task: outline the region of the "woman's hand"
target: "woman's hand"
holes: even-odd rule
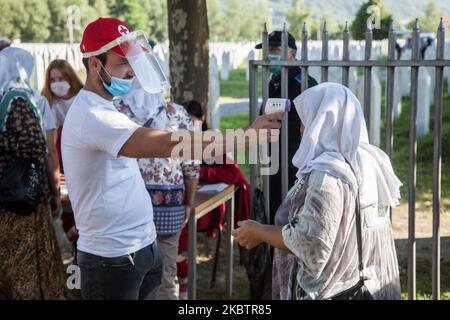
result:
[[[262,225],[256,221],[252,220],[247,220],[243,221],[238,221],[239,228],[232,231],[232,235],[237,241],[240,245],[248,249],[252,249],[262,242],[262,239],[260,239],[259,232]]]

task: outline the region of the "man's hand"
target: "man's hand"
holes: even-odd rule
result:
[[[258,131],[259,132],[263,130],[267,131],[267,139],[265,140],[258,141],[259,144],[278,141],[281,126],[281,122],[283,119],[285,113],[273,113],[275,114],[264,115],[258,116],[252,124],[250,128]]]
[[[240,245],[248,249],[252,249],[262,242],[258,234],[261,224],[256,221],[252,220],[246,220],[244,221],[238,221],[238,226],[241,227],[232,231],[232,235],[237,241]]]
[[[277,129],[281,128],[281,122],[283,119],[285,113],[272,113],[274,114],[265,115],[261,115],[256,118],[252,124],[250,128],[257,129],[255,130],[264,129]]]
[[[191,206],[189,205],[185,205],[185,216],[184,221],[181,228],[183,229],[189,221],[189,219],[191,212]]]

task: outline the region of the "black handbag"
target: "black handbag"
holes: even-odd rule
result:
[[[365,281],[370,279],[366,278],[363,273],[364,267],[362,256],[362,241],[361,218],[359,188],[358,188],[356,197],[355,212],[355,223],[357,238],[358,262],[358,267],[360,276],[360,280],[353,286],[339,293],[332,296],[327,300],[374,300],[374,298],[365,285]],[[347,162],[350,166],[354,173],[352,166]]]
[[[264,242],[251,249],[242,248],[242,254],[241,256],[243,264],[246,270],[250,288],[250,300],[268,300],[272,299],[272,261],[271,257],[270,246]],[[265,212],[264,195],[260,188],[255,188],[252,202],[253,206],[249,218],[263,224],[268,224],[269,222]]]
[[[34,211],[39,203],[39,199],[42,193],[42,171],[40,167],[41,165],[38,159],[32,158],[20,158],[11,163],[8,167],[6,167],[0,180],[0,206],[2,209],[24,215],[28,215]]]

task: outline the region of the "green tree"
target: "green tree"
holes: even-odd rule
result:
[[[74,30],[74,41],[77,42],[81,41],[82,32],[87,25],[98,17],[104,17],[109,15],[109,10],[107,6],[107,2],[103,0],[47,0],[48,5],[50,12],[50,28],[49,26],[50,34],[46,42],[69,42],[69,37],[67,24],[68,20],[68,7],[71,5],[77,5],[80,9],[80,30]]]
[[[224,11],[219,0],[208,0],[206,4],[207,6],[207,10],[208,20],[210,32],[210,37],[211,41],[215,42],[219,41],[225,37],[227,33],[226,19]]]
[[[22,20],[20,24],[15,27],[18,27],[21,33],[21,40],[24,42],[41,42],[47,39],[49,35],[50,13],[46,2],[43,2],[39,0],[23,0],[23,11],[21,16]]]
[[[343,31],[345,27],[345,23],[338,23],[334,15],[327,11],[325,11],[321,18],[313,20],[309,23],[307,23],[308,31],[310,39],[321,39],[323,30],[324,22],[328,23],[327,24],[328,35],[329,39],[342,39]]]
[[[142,10],[145,14],[147,18],[146,21],[146,26],[142,29],[146,31],[147,36],[151,39],[157,42],[160,42],[168,39],[168,29],[167,2],[162,0],[140,0]]]
[[[264,22],[266,22],[268,14],[268,8],[267,1],[263,0],[256,0],[252,1],[246,1],[247,8],[245,8],[245,12],[252,14],[243,18],[241,24],[239,37],[244,40],[248,40],[253,41],[261,39],[261,33],[263,30],[263,26]],[[271,29],[270,23],[268,23],[268,28]]]
[[[268,4],[267,0],[255,0],[251,1],[231,0],[207,0],[208,17],[210,29],[210,36],[213,41],[231,41],[248,40],[252,41],[259,40],[263,25],[266,21],[270,30],[270,21],[267,21],[268,13]]]
[[[353,39],[358,40],[364,40],[367,27],[367,22],[370,16],[367,12],[367,8],[372,5],[378,6],[380,10],[380,29],[373,28],[373,39],[378,40],[386,39],[388,37],[388,33],[389,27],[393,20],[392,16],[387,10],[381,3],[380,0],[370,0],[367,2],[362,4],[357,13],[355,19],[351,24],[350,28],[350,32]]]
[[[2,36],[5,36],[11,39],[21,39],[21,30],[17,26],[21,24],[24,20],[20,13],[24,11],[24,2],[15,0],[2,0],[0,6],[1,10],[0,19],[0,28]]]
[[[119,19],[123,21],[133,30],[146,29],[148,25],[148,18],[141,5],[142,5],[141,1],[137,0],[118,0],[114,1],[111,1],[110,12],[112,16]]]
[[[12,39],[19,39],[24,42],[40,42],[45,40],[49,35],[50,14],[46,2],[43,3],[38,0],[2,0],[0,5],[1,10],[0,19],[0,28],[2,34]]]
[[[47,0],[50,15],[49,38],[46,40],[49,42],[68,42],[67,18],[66,7],[66,0]]]
[[[286,11],[286,20],[288,23],[288,27],[290,31],[291,29],[291,34],[294,30],[298,30],[301,32],[303,25],[304,22],[307,22],[308,17],[311,15],[311,10],[306,8],[303,3],[303,0],[294,0],[292,3],[291,7]]]
[[[428,2],[426,7],[424,16],[419,17],[419,27],[422,32],[431,32],[436,33],[439,24],[440,18],[442,15],[442,11],[436,4],[434,0]],[[414,18],[408,23],[407,27],[411,30],[415,24],[416,19]]]

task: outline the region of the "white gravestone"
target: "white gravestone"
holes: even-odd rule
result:
[[[220,76],[221,80],[227,80],[229,79],[230,67],[230,53],[228,52],[224,52],[222,56],[222,63],[220,72]]]
[[[433,105],[434,101],[435,83],[435,68],[431,67],[427,67],[428,74],[430,75],[431,85],[430,83],[431,89],[430,100]],[[434,42],[431,46],[429,46],[425,52],[425,60],[435,60],[436,58],[436,50]]]
[[[349,89],[356,95],[357,93],[358,77],[357,73],[357,69],[354,67],[350,67],[349,74]]]
[[[252,49],[249,53],[247,58],[246,71],[246,80],[249,81],[250,74],[249,67],[249,61],[251,60],[255,60],[255,55],[256,57],[255,51]]]
[[[394,74],[394,78],[393,99],[393,111],[394,119],[398,119],[400,117],[402,110],[402,94],[401,73],[401,68],[395,68]]]
[[[431,77],[428,72],[427,68],[420,68],[419,72],[418,87],[418,95],[417,100],[418,105],[417,116],[417,136],[421,137],[429,133],[429,129],[430,114],[431,96],[431,91],[432,93],[431,84]]]
[[[217,60],[214,54],[210,57],[209,76],[209,109],[208,107],[209,124],[213,127],[211,128],[219,129],[220,125],[220,113],[219,106],[220,88],[219,73],[218,71]]]
[[[336,67],[331,67],[327,70],[329,70],[328,79],[329,82],[342,83],[342,68]],[[337,45],[335,45],[332,51],[332,58],[331,60],[337,61],[341,60],[340,47]]]
[[[409,67],[401,67],[400,70],[401,88],[402,96],[409,96],[410,94],[410,88],[411,72],[411,68]],[[401,60],[410,60],[411,58],[411,50],[406,50],[406,51],[402,53]]]
[[[372,72],[371,87],[371,101],[370,118],[370,122],[369,140],[371,144],[378,146],[380,145],[380,137],[381,115],[381,85],[378,77],[376,73]],[[363,109],[364,111],[364,82],[363,77],[361,77],[358,86],[358,95],[357,95]]]
[[[450,95],[450,67],[446,67],[445,69],[444,67],[444,78],[446,78],[447,82],[447,93],[449,97]],[[445,59],[450,60],[450,41],[445,42],[444,55]]]

